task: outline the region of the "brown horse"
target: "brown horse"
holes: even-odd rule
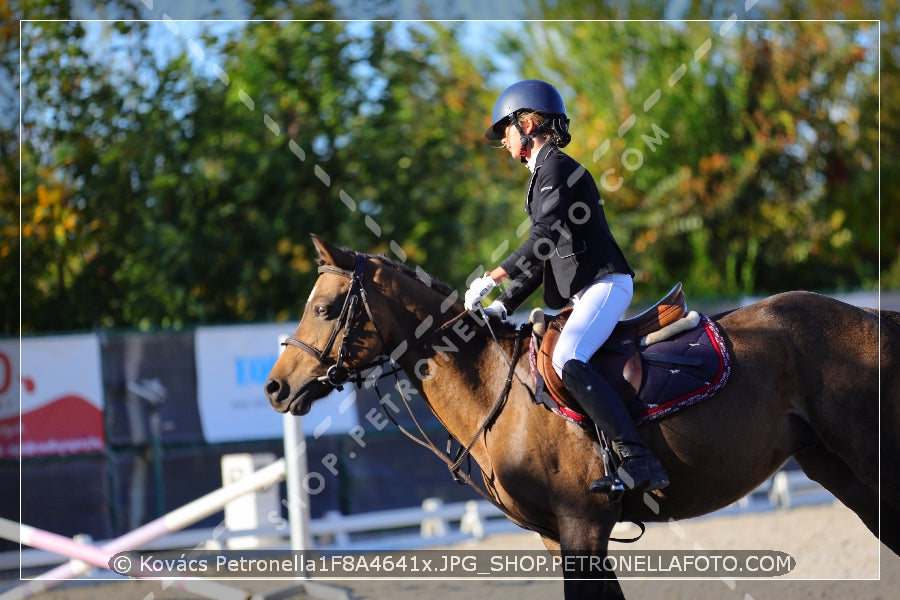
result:
[[[402,367],[434,414],[458,441],[471,442],[471,453],[481,469],[487,491],[516,523],[539,532],[549,550],[567,555],[606,556],[611,530],[619,520],[664,521],[694,517],[725,507],[758,487],[790,457],[850,509],[896,553],[900,553],[900,446],[900,314],[861,309],[815,293],[787,292],[716,317],[734,358],[729,382],[712,398],[639,429],[642,436],[664,464],[672,485],[653,496],[627,491],[621,503],[588,491],[588,484],[605,473],[590,433],[531,402],[529,361],[516,339],[520,334],[512,324],[492,322],[489,329],[476,313],[465,313],[452,289],[389,259],[336,248],[313,236],[320,258],[320,277],[311,293],[297,331],[271,372],[264,389],[275,411],[307,414],[312,403],[346,380],[349,372],[364,369],[386,354]],[[564,573],[566,598],[619,598],[623,595],[613,573]]]

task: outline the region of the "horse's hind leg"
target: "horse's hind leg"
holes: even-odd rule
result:
[[[868,529],[881,539],[892,551],[900,555],[900,512],[889,505],[881,504],[881,528],[879,536],[879,506],[877,490],[862,482],[844,460],[821,445],[796,452],[794,457],[807,476],[821,484],[839,500],[858,515]]]

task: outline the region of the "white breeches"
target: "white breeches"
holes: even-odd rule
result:
[[[552,364],[558,375],[562,378],[562,368],[567,361],[574,359],[587,363],[596,351],[603,345],[630,304],[633,294],[633,282],[630,276],[622,274],[612,274],[597,280],[580,293],[573,296],[574,308],[560,335],[552,356]]]

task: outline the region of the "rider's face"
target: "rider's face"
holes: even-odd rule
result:
[[[504,135],[500,143],[506,148],[512,158],[518,159],[520,155],[521,145],[521,135],[518,128],[512,122],[506,126]],[[533,120],[526,116],[520,122],[523,131],[527,134],[534,130],[535,126]],[[527,150],[527,154],[530,154],[530,146]]]

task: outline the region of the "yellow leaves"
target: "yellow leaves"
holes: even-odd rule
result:
[[[708,173],[722,171],[729,165],[729,158],[718,152],[708,156],[700,158],[698,166],[702,173]]]
[[[280,256],[287,257],[292,269],[300,273],[307,273],[311,271],[313,266],[313,261],[307,254],[306,248],[301,244],[297,243],[290,238],[281,238],[277,243],[277,249]]]
[[[79,213],[71,204],[71,194],[63,187],[40,183],[33,194],[24,194],[22,198],[22,235],[23,239],[35,238],[38,242],[43,243],[52,240],[62,245],[77,232],[79,225]]]
[[[66,216],[63,220],[62,224],[63,230],[67,232],[74,231],[76,227],[78,221],[78,217],[76,213],[72,212]]]
[[[747,163],[754,164],[758,162],[759,158],[759,152],[752,147],[747,147],[744,152],[744,156],[747,162]]]
[[[833,248],[841,248],[851,243],[854,237],[852,231],[844,226],[847,216],[845,211],[841,209],[837,209],[831,215],[829,219],[829,226],[833,233],[829,238],[829,242]]]
[[[792,114],[786,110],[781,110],[777,112],[776,118],[778,122],[787,136],[789,141],[793,141],[796,136],[796,128],[794,118]]]
[[[37,199],[39,207],[50,207],[59,203],[62,196],[62,192],[61,188],[48,189],[44,183],[38,185],[37,192]]]
[[[637,252],[642,254],[647,251],[649,247],[653,245],[657,241],[658,237],[655,230],[644,230],[635,237],[634,243],[634,247]]]
[[[829,240],[833,248],[841,248],[847,245],[853,241],[853,233],[848,229],[844,228],[832,235]]]
[[[832,230],[837,230],[842,226],[846,219],[846,212],[841,209],[836,209],[831,215],[829,219],[829,224]]]

